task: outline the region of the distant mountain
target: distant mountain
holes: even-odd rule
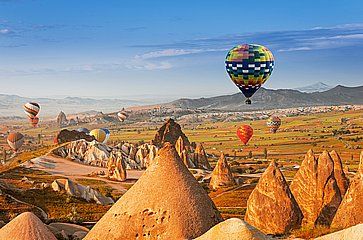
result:
[[[44,98],[30,98],[13,95],[0,94],[0,117],[19,116],[25,116],[22,106],[27,102],[32,101],[39,103],[41,106],[40,116],[56,116],[61,110],[67,114],[83,112],[90,111],[94,111],[113,112],[121,109],[124,107],[126,107],[145,104],[145,102],[131,100],[113,99],[94,99],[90,98],[68,97],[60,99]]]
[[[162,105],[164,107],[169,108],[217,110],[232,111],[237,111],[267,109],[285,108],[305,106],[339,105],[350,104],[363,104],[363,86],[355,87],[345,87],[339,85],[331,89],[323,92],[304,93],[297,90],[285,89],[272,90],[263,88],[256,92],[252,98],[252,105],[245,105],[245,99],[241,92],[231,95],[227,95],[208,98],[190,99],[181,99]]]
[[[314,92],[321,92],[326,91],[333,88],[333,87],[326,84],[322,82],[319,82],[317,83],[303,87],[295,88],[295,90],[297,90],[301,92],[313,93]]]

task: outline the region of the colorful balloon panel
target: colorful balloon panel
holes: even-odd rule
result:
[[[108,141],[110,137],[110,131],[106,128],[101,128],[106,134],[106,136],[103,142],[104,143],[106,144]]]
[[[122,111],[117,113],[117,118],[118,116],[119,121],[123,122],[124,121],[127,119],[128,115],[125,111]]]
[[[90,133],[90,135],[95,137],[96,141],[100,143],[104,142],[104,141],[106,138],[106,132],[104,130],[100,129],[93,129]]]
[[[237,130],[237,135],[242,142],[246,145],[253,135],[253,130],[251,126],[247,125],[241,125]]]
[[[28,103],[27,103],[23,106],[24,110],[24,111],[27,115],[30,118],[34,118],[39,113],[40,109],[40,107],[38,103],[30,102]]]
[[[14,133],[10,133],[7,138],[7,142],[11,149],[15,151],[17,151],[23,145],[24,141],[24,137],[21,133],[15,132]]]
[[[270,76],[273,70],[274,66],[274,58],[270,50],[263,46],[254,44],[245,44],[243,45],[239,45],[231,49],[228,53],[225,60],[226,70],[228,74],[231,79],[245,96],[246,98],[250,98],[267,80]]]
[[[277,116],[271,116],[267,121],[266,123],[270,130],[271,131],[269,132],[276,133],[279,128],[281,125],[281,119]]]

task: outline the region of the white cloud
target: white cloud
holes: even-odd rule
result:
[[[308,47],[297,47],[293,48],[290,48],[277,50],[280,52],[284,52],[297,51],[306,51],[313,50],[312,48]]]
[[[172,64],[166,61],[158,62],[151,62],[134,60],[127,64],[126,63],[126,67],[130,69],[143,70],[150,70],[148,71],[157,70],[165,70],[170,69],[173,67]]]
[[[0,29],[0,34],[5,34],[3,35],[8,34],[11,32],[10,29],[6,28],[2,28],[4,29]]]

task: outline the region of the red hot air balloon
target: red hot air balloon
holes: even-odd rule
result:
[[[251,126],[247,125],[241,125],[237,130],[237,135],[244,144],[245,145],[246,145],[253,135],[253,130]]]
[[[36,127],[38,125],[39,119],[38,117],[32,117],[34,118],[29,118],[29,122],[31,123],[33,127]]]
[[[16,152],[23,144],[24,142],[24,136],[20,133],[16,132],[14,133],[10,133],[7,138],[8,145],[9,145],[12,150]]]

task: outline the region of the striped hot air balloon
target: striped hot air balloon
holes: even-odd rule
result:
[[[101,143],[104,142],[105,138],[106,140],[106,132],[104,130],[100,129],[93,129],[90,133],[91,136],[95,136],[93,137],[95,138],[97,142]]]
[[[121,111],[117,113],[117,118],[118,116],[119,121],[123,122],[128,118],[128,114],[124,111]]]
[[[270,130],[270,132],[274,133],[278,130],[281,125],[281,119],[277,116],[271,116],[267,121],[266,123]]]
[[[10,133],[7,138],[7,142],[11,149],[16,152],[22,146],[24,142],[24,137],[21,133],[17,132],[12,132],[14,133]]]
[[[37,117],[32,117],[34,118],[29,118],[29,122],[31,123],[33,127],[37,127],[37,126],[39,122],[39,118]]]
[[[242,142],[246,145],[253,135],[253,130],[251,126],[247,125],[241,125],[237,130],[237,135]]]
[[[40,110],[40,105],[37,103],[33,102],[29,102],[27,103],[23,106],[23,107],[26,114],[29,118],[33,118],[37,116]]]

